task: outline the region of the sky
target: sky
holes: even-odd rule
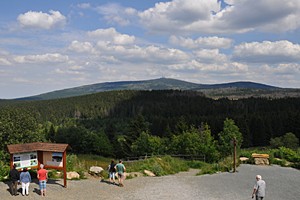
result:
[[[214,84],[241,81],[248,81],[286,88],[300,88],[300,0],[136,0],[1,0],[0,5],[0,99],[8,99],[31,96],[58,90],[97,83],[121,81],[149,80],[163,77],[177,79],[200,84]]]

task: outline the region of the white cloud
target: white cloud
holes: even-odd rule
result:
[[[127,7],[122,7],[121,5],[114,3],[108,3],[110,4],[103,5],[96,8],[97,12],[102,15],[103,15],[105,20],[110,24],[117,24],[122,26],[129,25],[131,20],[133,20],[133,17],[137,15],[137,11],[135,9]]]
[[[135,40],[135,38],[136,37],[125,34],[121,34],[117,32],[114,28],[110,28],[106,29],[96,29],[98,30],[87,32],[88,36],[95,38],[99,40],[104,41],[115,44],[125,45],[128,44],[132,44]]]
[[[291,43],[291,42],[285,40],[281,41],[272,42],[268,41],[260,42],[245,43],[235,46],[233,54],[233,60],[251,63],[287,63],[300,62],[300,45]]]
[[[71,41],[73,42],[69,45],[68,49],[79,53],[83,53],[84,52],[89,53],[93,53],[94,51],[93,45],[89,42],[80,42],[76,40],[75,41]]]
[[[218,1],[214,1],[200,0],[196,1],[192,0],[173,0],[173,1],[162,3],[164,2],[156,3],[155,7],[151,8],[139,13],[141,19],[141,23],[150,31],[157,32],[172,32],[175,30],[181,32],[185,32],[192,30],[188,27],[192,24],[200,22],[207,23],[211,18],[211,12],[218,12],[220,9],[220,4]]]
[[[6,66],[11,65],[11,63],[8,59],[4,58],[1,58],[0,56],[0,67],[2,65]]]
[[[135,45],[128,46],[116,45],[101,41],[97,43],[97,50],[103,55],[109,56],[113,56],[120,61],[129,61],[133,63],[148,63],[146,62],[162,64],[169,63],[183,62],[190,58],[188,54],[178,49],[166,48],[152,45],[148,46],[142,47]]]
[[[171,34],[216,33],[242,33],[257,30],[271,32],[282,32],[300,29],[300,21],[298,20],[300,17],[300,1],[296,0],[256,0],[254,4],[252,0],[233,1],[235,0],[226,1],[230,4],[223,8],[221,8],[220,1],[216,0],[206,1],[208,0],[173,0],[173,1],[157,3],[155,6],[139,13],[141,24],[150,32],[163,32]]]
[[[254,4],[252,0],[244,0],[242,1],[234,1],[232,7],[230,7],[224,11],[218,20],[218,25],[221,29],[221,27],[227,31],[230,30],[235,30],[240,32],[257,29],[258,30],[272,32],[282,32],[296,29],[300,27],[300,23],[298,19],[300,16],[300,1],[294,0],[256,0]]]
[[[33,55],[17,56],[14,58],[15,62],[20,63],[55,63],[66,62],[69,60],[68,56],[63,55],[56,53],[52,54],[50,53],[46,53],[48,54],[37,55]]]
[[[27,28],[33,28],[50,29],[59,27],[63,27],[66,23],[66,17],[62,15],[59,11],[55,11],[51,10],[50,9],[49,14],[47,13],[31,11],[27,12],[24,14],[20,14],[17,19],[21,26]]]
[[[232,40],[227,38],[215,37],[217,36],[209,37],[200,37],[194,40],[191,38],[179,37],[172,35],[171,37],[170,35],[169,41],[171,44],[183,47],[190,49],[205,48],[230,48],[232,43]]]
[[[228,62],[227,60],[227,56],[224,54],[220,54],[219,50],[217,49],[205,49],[203,50],[195,51],[194,54],[196,58],[196,60],[202,63],[214,63],[223,64]]]

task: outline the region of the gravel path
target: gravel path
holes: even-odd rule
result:
[[[198,170],[191,170],[188,172],[182,172],[175,175],[171,175],[162,177],[142,177],[125,180],[125,187],[121,188],[96,179],[90,179],[78,181],[68,181],[68,187],[63,189],[61,180],[56,181],[51,179],[47,185],[47,197],[44,199],[63,200],[67,199],[78,200],[109,199],[124,200],[184,200],[192,198],[198,200],[242,200],[251,199],[251,194],[255,179],[256,174],[260,174],[267,183],[266,200],[300,200],[300,171],[292,168],[284,168],[277,166],[264,166],[242,165],[237,169],[238,173],[224,173],[209,175],[195,176]],[[0,199],[28,199],[26,200],[40,199],[41,197],[37,195],[38,186],[35,182],[30,184],[30,195],[24,197],[20,195],[17,197],[10,196],[7,184],[0,182]]]

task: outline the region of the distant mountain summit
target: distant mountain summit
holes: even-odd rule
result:
[[[129,81],[107,82],[94,84],[60,90],[29,97],[20,98],[17,100],[41,100],[62,98],[78,96],[90,94],[99,92],[117,90],[197,90],[201,91],[203,90],[218,89],[233,88],[256,89],[260,89],[267,90],[278,89],[278,87],[271,86],[263,84],[251,82],[235,82],[219,84],[198,84],[180,80],[168,78],[161,78],[157,79],[137,81]]]

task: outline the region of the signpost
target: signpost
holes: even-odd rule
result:
[[[8,150],[10,154],[10,163],[11,169],[15,163],[17,165],[17,169],[21,169],[25,167],[29,169],[38,169],[40,164],[44,164],[45,169],[51,169],[62,170],[64,173],[64,187],[68,186],[67,185],[66,178],[67,178],[66,171],[66,152],[67,148],[70,148],[68,144],[46,143],[28,143],[24,144],[19,144],[7,145]]]

